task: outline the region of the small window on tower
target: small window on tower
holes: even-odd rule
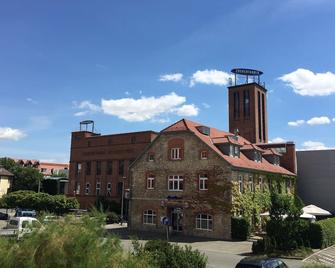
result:
[[[200,157],[202,160],[207,159],[208,159],[208,153],[205,149],[204,151],[201,151],[200,156]]]

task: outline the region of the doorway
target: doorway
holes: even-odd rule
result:
[[[181,208],[177,208],[179,207],[175,208],[171,208],[171,222],[172,230],[178,232],[179,232],[183,231],[183,227],[182,223],[183,219],[183,214]]]

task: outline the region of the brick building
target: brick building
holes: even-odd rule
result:
[[[256,187],[268,187],[272,183],[270,174],[282,175],[286,181],[287,190],[292,192],[293,186],[292,179],[295,174],[280,166],[280,154],[272,149],[264,150],[239,135],[226,132],[187,120],[183,119],[161,131],[159,135],[131,166],[131,182],[130,189],[131,197],[129,219],[129,226],[131,230],[164,232],[164,227],[160,222],[160,217],[168,217],[171,222],[171,227],[173,231],[189,235],[229,239],[231,234],[230,230],[231,210],[233,200],[232,187],[236,185],[242,194],[246,188],[253,192]]]
[[[89,208],[94,204],[98,196],[103,196],[111,200],[120,201],[122,189],[128,189],[128,169],[129,165],[151,142],[157,135],[155,132],[151,131],[138,132],[108,135],[102,135],[92,132],[94,131],[77,131],[72,133],[71,144],[69,183],[69,190],[68,195],[72,196],[76,196],[80,204],[81,208]]]

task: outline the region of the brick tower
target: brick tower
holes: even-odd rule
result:
[[[229,132],[234,133],[238,128],[239,134],[248,140],[253,143],[268,143],[268,133],[267,100],[266,93],[267,91],[264,86],[260,84],[260,75],[264,73],[260,71],[247,69],[233,69],[232,72],[235,76],[234,85],[228,87],[229,101]],[[244,82],[237,84],[237,81],[244,81]]]

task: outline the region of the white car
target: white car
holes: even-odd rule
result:
[[[42,226],[40,222],[35,218],[31,217],[14,217],[9,220],[7,227],[7,229],[12,230],[13,230],[13,234],[18,236],[18,238],[20,238],[24,236],[26,234],[31,233],[34,229],[38,229]]]

